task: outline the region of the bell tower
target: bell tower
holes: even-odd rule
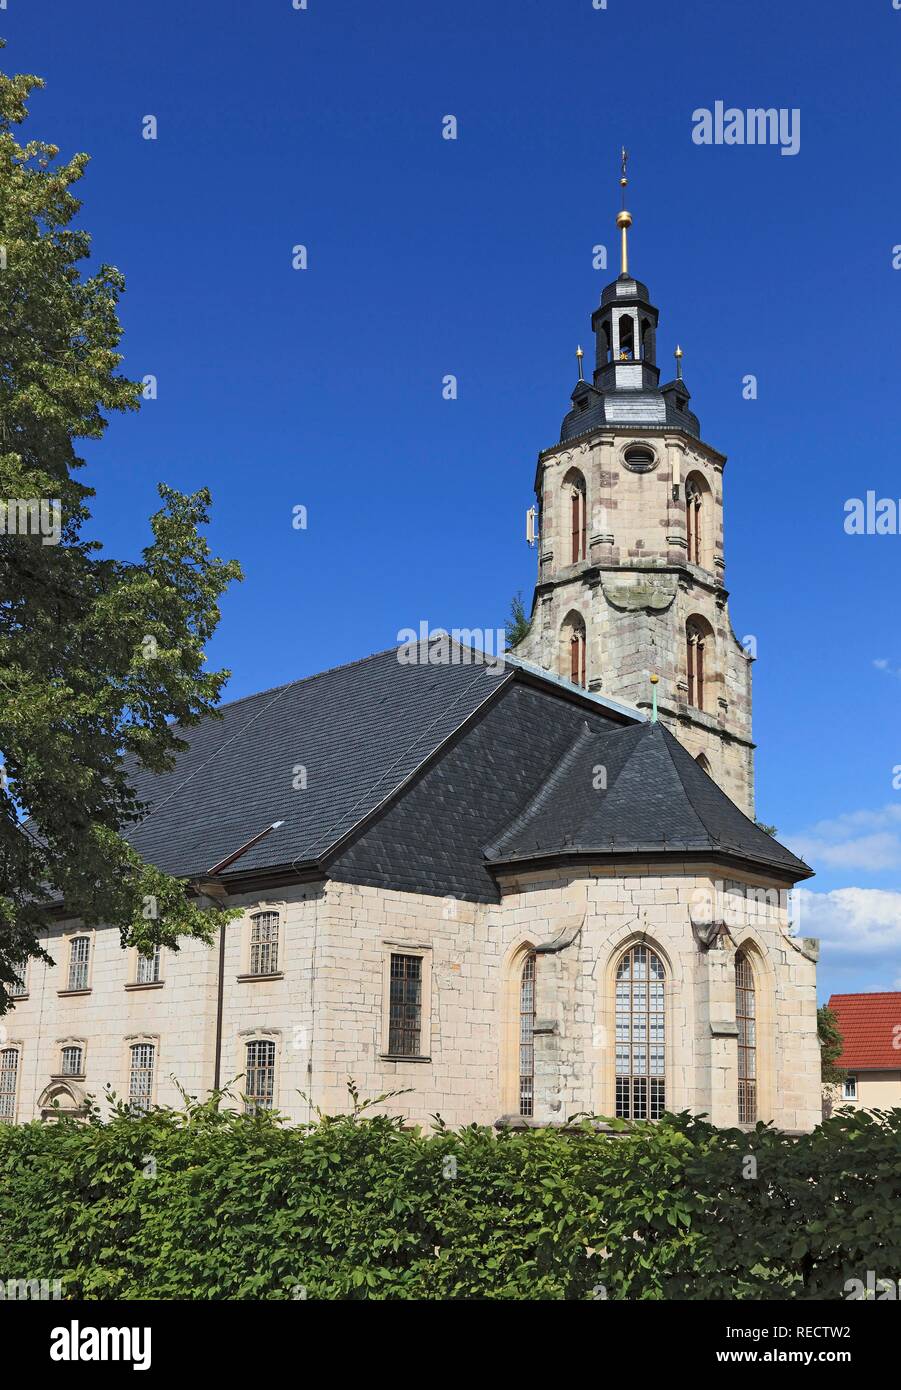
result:
[[[657,674],[659,718],[749,817],[754,815],[753,744],[751,734],[751,658],[733,632],[728,612],[723,537],[723,477],[726,457],[704,441],[683,376],[681,349],[676,346],[674,376],[661,386],[657,354],[658,313],[647,287],[630,273],[628,237],[633,219],[625,207],[626,151],[620,183],[624,202],[615,222],[621,233],[621,272],[604,290],[591,319],[595,340],[595,365],[590,382],[583,377],[581,348],[577,351],[579,374],[557,444],[540,452],[536,472],[538,572],[529,629],[513,653],[575,684],[649,710],[651,673]]]

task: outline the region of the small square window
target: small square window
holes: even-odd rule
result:
[[[857,1075],[848,1075],[844,1081],[843,1090],[843,1099],[848,1100],[857,1100]]]

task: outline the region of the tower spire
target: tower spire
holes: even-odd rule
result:
[[[627,237],[628,229],[632,224],[632,217],[625,207],[625,190],[628,185],[627,169],[628,157],[628,152],[623,145],[621,153],[621,175],[620,180],[622,207],[616,219],[616,224],[621,230],[621,275],[628,276],[628,248]]]

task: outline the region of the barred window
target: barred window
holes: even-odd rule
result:
[[[275,912],[261,912],[251,918],[250,955],[249,971],[251,975],[263,975],[277,973],[278,964],[279,913]]]
[[[524,960],[520,982],[519,1009],[519,1112],[521,1116],[530,1117],[534,1115],[534,1030],[536,1014],[536,956],[533,951]]]
[[[67,1045],[61,1049],[61,1074],[66,1075],[78,1076],[83,1074],[83,1048],[79,1045]]]
[[[18,1065],[18,1048],[8,1048],[0,1052],[0,1122],[11,1123],[15,1122],[16,1108]]]
[[[756,1036],[756,997],[753,970],[746,954],[740,951],[735,958],[736,1016],[738,1027],[738,1117],[740,1123],[753,1123],[757,1117]]]
[[[661,959],[645,945],[635,945],[620,959],[616,976],[616,1113],[619,1118],[659,1120],[665,1111],[665,1024],[664,1001],[665,971]]]
[[[68,980],[68,990],[83,990],[88,988],[90,948],[90,938],[86,936],[81,936],[71,939],[70,946]]]
[[[161,956],[162,950],[161,945],[156,945],[151,954],[137,954],[136,983],[142,984],[155,983],[159,982],[161,977]]]
[[[389,1054],[400,1056],[420,1056],[420,1046],[422,997],[422,957],[405,954],[392,954],[390,960],[389,1031],[388,1050]]]
[[[10,983],[8,991],[11,998],[19,998],[27,995],[26,971],[27,967],[23,965],[21,975],[19,976]]]
[[[130,1054],[129,1102],[133,1110],[148,1111],[152,1102],[153,1079],[155,1060],[155,1045],[151,1043],[142,1043],[131,1046]]]
[[[246,1044],[245,1113],[253,1115],[273,1107],[274,1094],[276,1047],[274,1042],[269,1040],[256,1040]]]

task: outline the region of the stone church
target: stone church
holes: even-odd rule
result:
[[[418,1122],[555,1125],[580,1112],[653,1121],[667,1110],[705,1113],[723,1127],[770,1121],[792,1132],[813,1128],[822,1111],[816,1021],[816,942],[792,932],[788,892],[811,870],[754,822],[750,658],[731,629],[724,580],[723,455],[703,441],[681,370],[661,386],[657,354],[658,309],[628,267],[629,212],[621,211],[622,269],[592,314],[596,362],[589,382],[581,369],[557,444],[539,453],[531,530],[538,543],[538,578],[528,633],[501,662],[439,637],[382,653],[222,706],[222,718],[187,730],[175,769],[161,776],[131,770],[146,815],[128,838],[210,907],[240,907],[211,947],[192,941],[146,958],[121,948],[117,924],[88,930],[60,909],[43,942],[55,964],[30,961],[13,1010],[0,1023],[0,1121],[79,1113],[109,1085],[137,1108],[224,1085],[248,1112],[274,1107],[295,1122],[345,1107],[348,1076],[366,1097],[401,1090],[386,1106]]]

